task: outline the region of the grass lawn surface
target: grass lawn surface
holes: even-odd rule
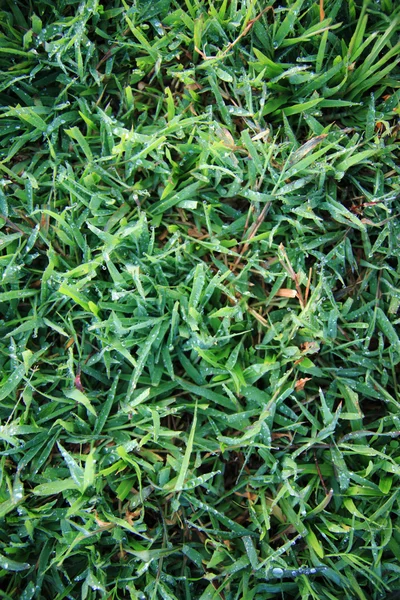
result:
[[[400,593],[400,399],[399,395],[400,217],[399,119],[400,115],[400,4],[394,0],[286,0],[269,3],[251,0],[0,0],[0,599],[12,600],[335,600],[340,599],[381,600]]]

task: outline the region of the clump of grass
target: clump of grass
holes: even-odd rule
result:
[[[282,597],[295,599],[380,598],[400,588],[399,481],[399,309],[400,305],[398,119],[399,101],[400,9],[390,0],[381,3],[297,0],[279,6],[239,0],[166,0],[111,3],[37,0],[28,10],[22,1],[2,3],[0,25],[0,271],[1,461],[0,496],[0,571],[2,599],[197,599],[252,600]]]

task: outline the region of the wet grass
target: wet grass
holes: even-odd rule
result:
[[[252,0],[55,1],[0,1],[0,441],[0,599],[163,599],[167,600],[380,599],[400,589],[399,439],[400,433],[399,391],[400,221],[399,112],[400,8],[392,1],[297,0],[268,5]]]

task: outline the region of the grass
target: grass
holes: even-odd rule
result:
[[[2,0],[0,4],[0,315],[0,520],[0,599],[156,600],[381,599],[400,591],[400,404],[399,391],[400,221],[399,114],[400,8],[395,1],[296,0],[268,6],[255,0],[141,0],[29,2]]]

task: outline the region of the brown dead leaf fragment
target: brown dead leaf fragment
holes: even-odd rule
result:
[[[286,437],[287,438],[288,438],[292,443],[293,437],[290,433],[281,433],[273,432],[271,435],[272,440],[278,439]]]
[[[288,298],[296,298],[298,294],[297,295],[297,291],[292,289],[286,288],[281,288],[276,294],[276,296]]]
[[[251,501],[255,503],[258,499],[258,495],[254,493],[247,491],[243,493],[237,492],[235,492],[235,495],[246,498]]]
[[[200,240],[209,237],[209,234],[204,232],[199,232],[199,230],[195,227],[188,229],[188,234],[189,236]]]
[[[134,522],[134,520],[138,518],[139,517],[141,513],[141,509],[139,508],[134,511],[135,512],[126,511],[125,516],[126,521],[132,526],[133,526]]]
[[[290,164],[296,163],[306,156],[310,152],[326,138],[328,134],[322,134],[312,138],[306,142],[299,148],[294,152],[290,160]]]
[[[81,369],[79,368],[74,380],[74,384],[75,388],[79,390],[80,392],[85,393],[85,390],[82,384],[81,379]]]
[[[296,382],[295,387],[295,391],[299,391],[303,390],[307,382],[308,381],[312,379],[307,377],[305,378],[301,378]]]
[[[303,354],[313,354],[319,352],[320,348],[318,342],[311,341],[311,342],[306,341],[306,342],[300,344],[300,348]]]
[[[65,346],[65,350],[69,350],[67,349],[75,342],[75,338],[74,337],[70,337]]]
[[[221,141],[224,145],[232,150],[234,150],[238,147],[236,145],[233,137],[229,130],[225,128],[220,128],[216,133],[217,136]]]
[[[113,523],[101,520],[98,516],[97,512],[95,512],[95,519],[97,524],[101,527],[113,527],[114,525]]]
[[[319,6],[320,18],[320,22],[322,22],[325,18],[324,4],[324,0],[320,0]]]

